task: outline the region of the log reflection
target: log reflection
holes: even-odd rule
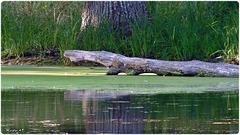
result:
[[[77,90],[73,91],[68,91],[64,93],[64,100],[78,101],[82,101],[82,112],[84,116],[85,129],[87,134],[106,133],[113,133],[132,134],[143,133],[144,126],[143,125],[144,112],[143,110],[144,108],[140,106],[134,106],[131,102],[131,96],[127,94],[119,93],[99,93],[94,91],[88,90]]]

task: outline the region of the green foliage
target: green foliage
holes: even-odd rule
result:
[[[125,70],[125,73],[130,76],[139,75],[133,70]]]
[[[147,2],[150,19],[136,24],[132,24],[132,36],[125,37],[123,34],[115,32],[111,30],[108,23],[102,23],[97,29],[90,27],[80,33],[81,19],[81,15],[84,2],[2,2],[2,14],[1,18],[2,22],[1,26],[2,30],[1,39],[2,43],[1,47],[2,57],[21,56],[38,53],[40,55],[48,49],[55,49],[63,59],[64,51],[68,49],[77,49],[93,51],[104,50],[129,56],[151,58],[167,60],[190,60],[195,59],[209,61],[216,59],[226,62],[238,64],[239,55],[239,50],[238,46],[239,40],[239,8],[237,2],[229,2],[225,1],[219,2],[162,2]],[[76,38],[79,33],[81,36],[79,40]],[[63,63],[69,63],[64,58]]]
[[[81,23],[81,15],[83,4],[82,2],[2,2],[2,14],[1,18],[2,22],[1,29],[2,27],[2,37],[1,35],[2,43],[2,47],[1,51],[4,57],[10,56],[14,56],[23,55],[27,53],[33,54],[35,52],[43,52],[49,49],[57,48],[62,57],[65,49],[76,49],[77,42],[76,41],[76,36],[79,31]]]
[[[119,71],[112,69],[111,69],[105,74],[110,75],[118,75],[119,73]]]

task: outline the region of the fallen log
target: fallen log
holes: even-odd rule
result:
[[[213,63],[205,62],[197,60],[187,61],[168,61],[149,59],[133,57],[127,57],[122,55],[109,52],[105,51],[93,51],[71,50],[66,50],[63,56],[70,58],[71,61],[75,62],[90,61],[99,63],[110,69],[109,70],[106,75],[117,75],[124,72],[130,75],[138,75],[142,73],[155,73],[158,75],[173,75],[196,76],[225,76],[238,77],[239,73],[239,66],[231,64],[223,63]]]

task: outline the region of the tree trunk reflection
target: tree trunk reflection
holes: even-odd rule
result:
[[[127,94],[119,93],[98,93],[94,91],[88,90],[79,90],[75,91],[68,91],[64,93],[64,100],[82,101],[82,112],[84,116],[84,121],[87,134],[104,133],[125,133],[129,134],[136,133],[143,133],[143,128],[144,130],[143,124],[144,114],[143,107],[139,106],[139,107],[134,106],[131,102],[131,96]]]

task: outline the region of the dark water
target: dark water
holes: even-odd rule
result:
[[[45,92],[41,91],[37,92],[15,91],[2,91],[1,114],[1,132],[10,134],[23,133],[86,133],[90,134],[99,133],[126,133],[130,134],[159,133],[237,133],[239,128],[238,122],[239,116],[239,101],[238,91],[215,92],[187,94],[169,94],[147,95],[129,95],[122,93],[115,94],[107,93],[96,93],[93,91],[69,91],[65,92],[59,91],[51,91]]]

